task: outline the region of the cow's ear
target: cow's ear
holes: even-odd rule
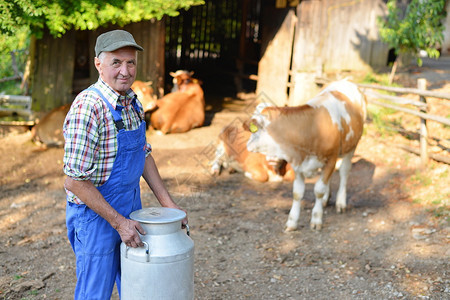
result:
[[[270,121],[271,121],[275,119],[280,115],[281,111],[278,107],[265,107],[261,112],[261,116],[266,117],[264,118]]]
[[[178,75],[174,72],[170,72],[169,74],[173,77],[176,77]]]

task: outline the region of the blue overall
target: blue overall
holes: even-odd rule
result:
[[[121,238],[117,231],[104,219],[84,204],[80,205],[68,202],[66,213],[66,223],[68,231],[68,237],[76,256],[76,269],[77,281],[74,299],[96,299],[103,300],[110,299],[115,281],[120,295],[120,248]],[[144,147],[146,143],[145,130],[145,121],[143,120],[137,130],[125,131],[121,115],[122,106],[117,105],[116,111],[98,89],[91,87],[104,101],[108,106],[113,116],[118,132],[117,136],[118,150],[109,179],[101,186],[97,187],[107,202],[124,217],[128,218],[130,213],[141,208],[140,190],[139,183],[145,165],[145,152]],[[137,104],[133,101],[134,110],[139,111]]]

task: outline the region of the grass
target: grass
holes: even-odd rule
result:
[[[438,169],[431,163],[427,169],[420,171],[416,171],[410,178],[406,180],[407,182],[409,193],[412,197],[413,203],[421,205],[436,218],[450,225],[450,197],[447,186],[448,178],[448,168],[441,172],[437,172]]]
[[[448,180],[450,173],[450,169],[444,165],[430,162],[426,169],[418,170],[404,178],[401,188],[403,192],[410,195],[412,202],[424,207],[425,210],[430,213],[441,222],[449,226],[450,218],[450,198],[448,186]],[[398,114],[395,110],[384,108],[380,106],[368,104],[368,119],[372,121],[372,124],[375,128],[377,133],[382,137],[394,137],[398,134],[398,129],[402,129],[409,120],[401,117],[402,114]],[[386,86],[396,86],[388,84],[388,74],[382,74],[368,73],[357,82],[369,84],[378,84]],[[402,135],[405,139],[410,140],[415,138],[413,134],[404,131]],[[402,161],[403,166],[408,167],[410,155],[405,155]],[[442,125],[446,128],[450,128],[450,126]],[[382,91],[377,92],[382,93]]]
[[[367,109],[368,119],[372,121],[376,128],[378,132],[382,137],[386,135],[391,136],[397,133],[397,132],[394,128],[399,126],[401,120],[388,120],[388,116],[396,112],[395,110],[369,104]]]
[[[391,136],[397,132],[394,128],[398,127],[401,123],[401,119],[388,120],[388,116],[397,112],[393,109],[391,109],[369,104],[367,109],[368,113],[368,119],[371,120],[377,129],[381,136],[387,135]],[[369,72],[361,79],[360,83],[371,84],[377,84],[387,86],[399,86],[394,84],[389,84],[388,79],[389,74],[378,74]],[[388,92],[384,91],[377,91],[380,93],[393,94]]]
[[[447,205],[447,207],[443,206],[440,206],[433,208],[427,210],[435,216],[433,217],[440,218],[448,218],[447,221],[447,223],[450,223],[450,209]]]
[[[450,126],[445,124],[442,124],[443,127],[447,129],[450,129]],[[449,114],[445,117],[448,119],[450,119],[450,114]]]
[[[419,184],[423,186],[427,186],[431,185],[432,182],[430,177],[423,173],[419,171],[416,171],[415,175],[411,177],[411,181],[412,180],[414,184]]]

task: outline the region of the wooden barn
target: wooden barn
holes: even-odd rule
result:
[[[178,17],[166,17],[160,21],[148,21],[130,24],[123,28],[133,34],[136,40],[146,50],[139,54],[137,80],[152,81],[156,95],[160,96],[171,87],[168,72],[186,68],[195,72],[195,77],[201,79],[206,93],[222,93],[230,95],[240,91],[254,91],[279,105],[294,105],[299,103],[309,91],[313,76],[317,73],[338,70],[363,70],[386,67],[389,49],[380,42],[377,32],[376,18],[385,12],[384,0],[223,0],[206,0],[205,5],[192,7],[187,11],[182,11]],[[97,80],[98,74],[93,64],[95,40],[98,35],[116,27],[108,27],[90,31],[70,31],[60,38],[54,38],[48,34],[34,43],[31,50],[33,56],[31,83],[33,111],[46,112],[53,108],[72,101],[77,93]]]

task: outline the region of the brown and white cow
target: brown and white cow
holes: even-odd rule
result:
[[[338,158],[342,156],[342,163],[339,169],[340,177],[340,183],[336,200],[336,206],[337,212],[344,212],[347,206],[346,199],[346,185],[351,166],[351,159],[362,134],[366,113],[366,101],[364,96],[359,90],[356,85],[346,80],[340,80],[332,83],[316,96],[303,105],[295,107],[271,107],[263,103],[259,104],[250,122],[245,125],[252,133],[247,145],[249,151],[256,152],[286,160],[292,165],[296,175],[293,185],[293,202],[286,225],[286,231],[291,231],[298,228],[302,200],[305,189],[305,177],[312,177],[317,171],[321,170],[321,175],[314,187],[314,192],[316,199],[310,223],[312,229],[320,230],[322,226],[323,208],[327,203],[330,196],[330,178],[335,168]]]
[[[211,173],[216,176],[219,175],[222,169],[229,169],[242,173],[249,178],[260,182],[275,181],[293,181],[295,176],[294,172],[290,166],[286,161],[268,161],[265,155],[259,153],[249,152],[246,147],[247,142],[251,134],[250,132],[246,131],[240,126],[228,125],[223,128],[219,136],[215,157],[211,164]]]
[[[176,73],[171,72],[177,87],[176,91],[167,94],[156,102],[157,109],[151,114],[151,124],[154,129],[159,130],[164,134],[171,133],[182,133],[203,125],[205,118],[205,106],[204,93],[199,81],[191,77],[193,72],[181,71],[174,72]]]

